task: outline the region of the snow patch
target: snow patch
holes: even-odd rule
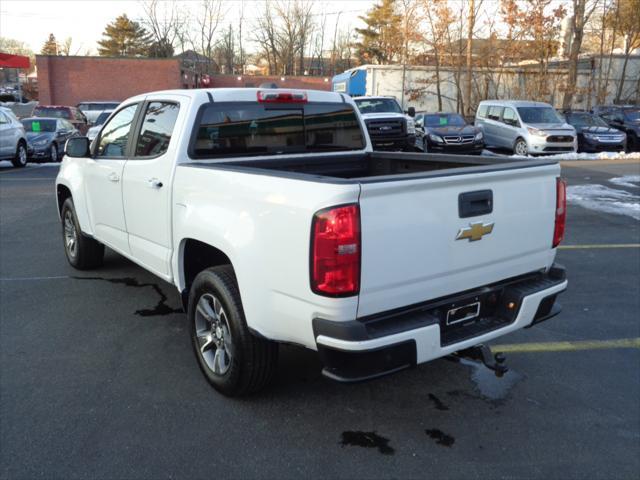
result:
[[[26,167],[36,168],[41,167],[53,167],[51,166],[59,167],[60,163],[49,162],[46,162],[42,163],[27,163]],[[13,166],[11,161],[0,161],[0,168],[12,168]]]
[[[619,190],[595,184],[590,185],[585,185],[569,186],[567,189],[567,201],[585,208],[602,212],[629,216],[640,221],[640,197],[632,194],[623,190]]]
[[[622,177],[617,177],[609,179],[609,182],[615,185],[624,187],[635,188],[640,188],[640,175],[627,175]]]
[[[526,156],[502,154],[487,150],[483,151],[483,155],[494,156],[505,156],[518,159],[549,159],[562,161],[566,160],[570,161],[575,160],[640,160],[640,152],[631,152],[627,153],[623,152],[611,152],[589,153],[582,153],[570,152],[552,155],[534,156],[530,155]]]

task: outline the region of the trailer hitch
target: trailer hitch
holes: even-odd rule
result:
[[[480,344],[473,347],[457,352],[458,356],[482,362],[485,366],[493,371],[497,377],[501,377],[508,371],[508,367],[505,364],[506,358],[503,353],[499,352],[493,354],[489,346],[482,344]]]

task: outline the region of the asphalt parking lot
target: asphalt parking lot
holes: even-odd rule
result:
[[[539,326],[500,338],[511,371],[500,380],[483,367],[444,359],[368,383],[344,386],[322,378],[315,353],[291,347],[282,347],[278,374],[274,385],[259,395],[235,401],[220,396],[208,385],[197,366],[176,290],[118,255],[108,251],[103,268],[94,272],[75,272],[65,261],[55,206],[53,183],[57,167],[38,166],[17,170],[0,167],[0,478],[190,478],[281,477],[513,478],[638,478],[640,471],[640,222],[631,215],[593,207],[596,203],[569,204],[566,246],[580,246],[559,251],[558,261],[567,267],[570,285],[561,299],[563,314]],[[640,162],[577,162],[562,169],[571,186],[595,185],[626,192],[631,205],[640,201],[640,187],[632,182],[611,183],[611,179],[640,175]]]

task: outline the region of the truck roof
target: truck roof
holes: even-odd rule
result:
[[[260,88],[210,88],[208,89],[179,89],[150,92],[129,98],[125,101],[137,100],[141,100],[147,97],[160,97],[168,94],[185,96],[190,98],[204,100],[210,95],[214,102],[233,101],[257,101],[257,91],[284,92],[303,92],[307,94],[308,102],[317,102],[352,103],[347,95],[335,92],[306,89],[298,89],[280,88],[276,89]]]
[[[522,100],[485,100],[479,103],[482,104],[486,104],[502,106],[521,107],[551,107],[551,105],[547,103],[541,102]]]
[[[396,97],[392,96],[388,96],[379,95],[375,96],[361,96],[351,97],[355,100],[359,100],[364,99],[362,100],[369,99],[396,99]]]

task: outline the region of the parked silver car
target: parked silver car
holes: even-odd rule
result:
[[[77,106],[83,113],[86,117],[90,125],[93,126],[100,113],[106,110],[113,110],[118,106],[120,102],[116,101],[85,101],[78,104]]]
[[[0,160],[10,160],[15,167],[23,167],[27,164],[28,158],[28,145],[24,128],[21,122],[15,116],[11,110],[0,106]]]
[[[550,154],[568,152],[575,152],[577,148],[577,136],[574,128],[560,119],[551,105],[539,102],[487,100],[480,103],[476,112],[475,125],[484,133],[485,143],[489,146],[510,149],[517,155]]]

